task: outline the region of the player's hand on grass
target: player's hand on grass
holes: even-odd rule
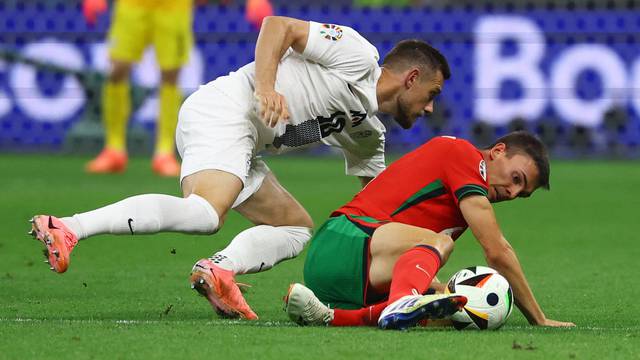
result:
[[[550,319],[545,319],[543,323],[539,324],[540,326],[557,327],[573,327],[577,326],[574,323],[570,322],[566,322],[558,321]]]
[[[283,95],[273,90],[265,92],[256,92],[255,96],[258,103],[258,114],[263,122],[269,127],[275,127],[280,122],[287,122],[290,116],[287,103]]]

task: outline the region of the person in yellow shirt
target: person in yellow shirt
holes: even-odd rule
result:
[[[161,71],[161,83],[159,91],[160,107],[157,129],[155,151],[152,163],[152,170],[160,176],[179,176],[180,166],[174,157],[175,141],[175,131],[179,107],[182,99],[177,83],[180,68],[187,62],[193,42],[193,0],[116,0],[112,23],[109,33],[109,45],[110,71],[102,95],[103,120],[106,134],[104,149],[98,156],[87,164],[86,169],[89,173],[117,173],[125,171],[128,159],[126,149],[126,130],[130,112],[129,76],[132,65],[140,60],[146,47],[152,44],[155,49],[156,59]],[[274,12],[269,0],[247,0],[245,18],[258,30],[263,19]],[[107,0],[83,0],[83,12],[88,24],[95,24],[98,15],[107,10]],[[198,4],[205,4],[207,0],[196,0]]]
[[[148,45],[154,45],[157,62],[161,71],[161,84],[159,90],[160,109],[157,123],[155,151],[152,163],[152,170],[160,176],[179,176],[180,166],[175,157],[175,131],[178,112],[182,99],[181,93],[177,86],[177,80],[180,69],[188,60],[193,41],[192,16],[193,0],[116,0],[109,36],[110,71],[102,95],[103,121],[105,129],[105,146],[100,154],[86,165],[86,170],[90,173],[116,173],[123,172],[127,166],[126,131],[131,108],[129,75],[133,64],[139,61]],[[84,0],[83,9],[89,23],[95,22],[97,14],[106,10],[107,6],[106,0]]]

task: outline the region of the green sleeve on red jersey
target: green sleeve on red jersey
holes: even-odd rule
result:
[[[486,165],[482,153],[467,141],[460,139],[452,139],[446,156],[447,164],[445,168],[445,175],[446,183],[451,195],[457,203],[465,197],[471,195],[475,195],[488,196],[488,182],[486,170]]]
[[[455,195],[459,203],[464,197],[471,195],[479,195],[483,196],[488,197],[488,191],[485,187],[475,184],[468,184],[461,187],[455,191]]]
[[[403,211],[417,204],[430,199],[437,197],[446,193],[446,190],[441,180],[437,179],[436,180],[428,184],[410,197],[409,199],[405,200],[401,206],[394,211],[391,215],[394,216]]]

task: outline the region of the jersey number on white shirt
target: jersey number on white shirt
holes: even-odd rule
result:
[[[296,125],[286,125],[285,132],[280,136],[274,137],[273,146],[278,149],[283,145],[290,147],[297,147],[312,143],[317,142],[333,133],[339,133],[343,131],[349,118],[343,111],[337,111],[328,117],[320,116],[314,119],[308,120]],[[366,113],[351,110],[350,113],[352,121],[352,128],[360,125],[366,117]]]

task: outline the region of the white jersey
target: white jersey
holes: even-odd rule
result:
[[[384,150],[384,126],[375,115],[378,109],[376,94],[376,85],[381,73],[378,63],[379,55],[376,48],[350,27],[310,22],[309,35],[305,51],[301,54],[289,49],[279,63],[276,79],[275,90],[285,96],[291,117],[287,123],[280,123],[274,128],[269,128],[257,117],[255,94],[255,64],[251,63],[228,75],[218,78],[205,86],[213,86],[233,99],[238,99],[238,106],[244,107],[257,132],[256,152],[282,153],[292,149],[297,149],[321,142],[327,145],[338,147],[344,152],[347,174],[361,176],[375,176],[385,169]]]

